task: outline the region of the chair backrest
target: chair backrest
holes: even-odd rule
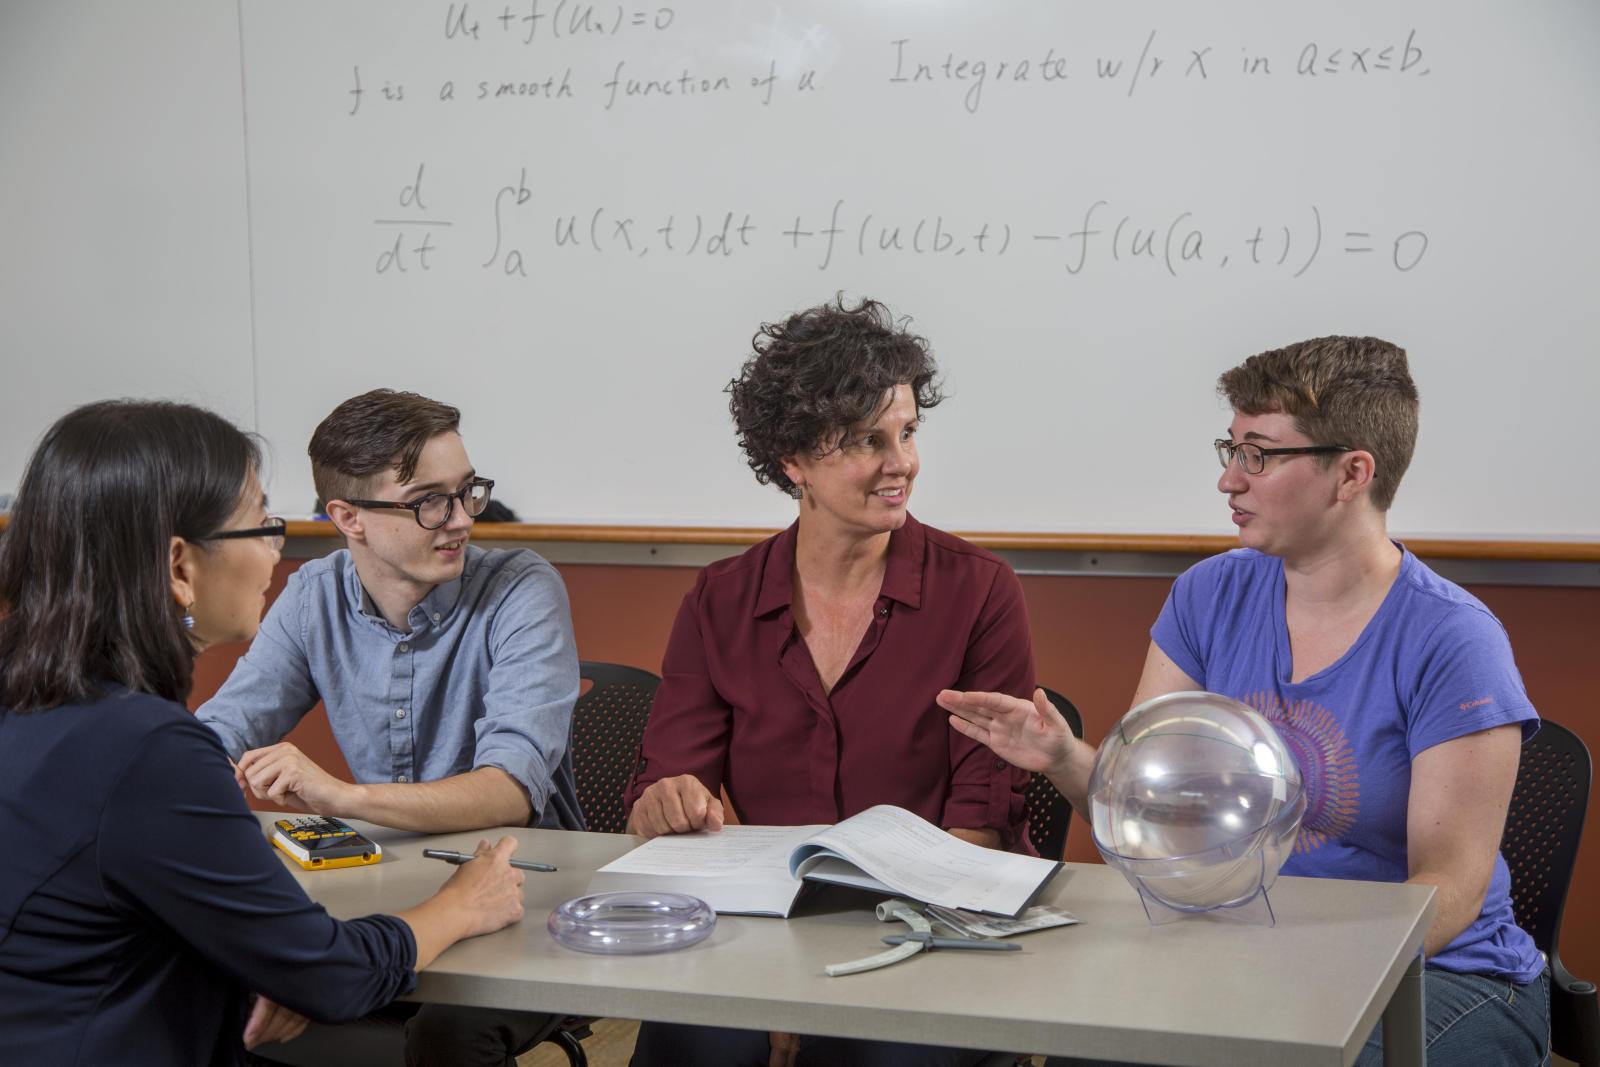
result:
[[[1055,788],[1043,773],[1034,772],[1025,792],[1029,838],[1041,857],[1056,860],[1063,859],[1071,811],[1071,805]],[[1059,693],[1046,687],[1041,687],[1050,701],[1067,722],[1074,736],[1081,739],[1084,734],[1081,715],[1071,701]]]
[[[593,683],[590,689],[579,697],[573,713],[571,741],[576,788],[588,831],[620,833],[626,828],[623,795],[632,776],[659,677],[648,671],[618,664],[585,661],[580,664],[580,677]]]
[[[1541,951],[1554,957],[1562,914],[1582,832],[1591,783],[1592,767],[1588,749],[1576,733],[1546,718],[1533,738],[1523,745],[1516,784],[1509,807],[1501,849],[1510,870],[1513,908],[1518,924],[1530,934]]]

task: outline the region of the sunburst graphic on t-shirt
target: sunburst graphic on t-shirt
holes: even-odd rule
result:
[[[1276,693],[1258,692],[1246,696],[1243,702],[1261,712],[1277,729],[1299,765],[1308,803],[1294,851],[1301,854],[1318,848],[1328,839],[1341,837],[1353,827],[1360,808],[1360,779],[1350,743],[1337,719],[1325,708],[1309,699],[1285,703]]]

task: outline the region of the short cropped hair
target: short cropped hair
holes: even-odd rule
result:
[[[460,413],[458,408],[409,392],[378,388],[342,402],[316,427],[308,447],[316,490],[322,502],[367,498],[377,477],[393,470],[401,484],[411,480],[425,445],[439,434],[459,431]]]
[[[47,429],[28,462],[0,548],[0,703],[19,713],[96,700],[109,683],[182,703],[190,692],[195,649],[173,598],[169,566],[171,538],[183,538],[202,550],[240,506],[249,474],[261,471],[259,443],[216,414],[190,405],[151,401],[104,401],[76,408]]]
[[[759,484],[774,484],[792,497],[800,494],[783,469],[783,459],[805,452],[820,456],[834,449],[844,432],[879,413],[887,391],[903,384],[910,388],[919,411],[932,408],[944,399],[937,380],[937,368],[925,339],[907,331],[908,320],[897,320],[883,304],[866,298],[852,308],[839,295],[835,301],[799,312],[778,323],[763,323],[752,339],[753,352],[726,390],[740,445]]]
[[[1420,399],[1409,370],[1405,351],[1392,343],[1372,337],[1331,336],[1309,340],[1256,355],[1220,376],[1217,389],[1237,413],[1249,415],[1280,413],[1291,416],[1297,429],[1317,445],[1341,445],[1371,453],[1376,461],[1371,499],[1377,510],[1388,511],[1413,455],[1418,432]]]

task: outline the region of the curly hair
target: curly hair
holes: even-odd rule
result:
[[[1378,510],[1388,511],[1412,458],[1418,431],[1420,402],[1404,349],[1374,337],[1330,336],[1309,340],[1256,355],[1219,377],[1218,391],[1238,414],[1282,413],[1291,417],[1298,429],[1316,444],[1336,444],[1372,453],[1375,463],[1371,501]]]
[[[740,446],[759,484],[774,484],[792,497],[800,494],[783,469],[784,459],[806,451],[820,457],[835,449],[844,432],[876,415],[883,406],[885,393],[898,385],[909,385],[919,411],[930,409],[945,399],[937,379],[937,368],[925,339],[907,331],[908,319],[896,319],[885,305],[865,297],[856,307],[847,306],[841,293],[831,302],[796,313],[779,323],[763,323],[751,341],[754,352],[726,388]]]

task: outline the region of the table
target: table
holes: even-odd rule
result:
[[[1381,1013],[1386,1021],[1388,1063],[1423,1067],[1420,947],[1436,906],[1432,887],[1281,877],[1270,894],[1278,925],[1268,928],[1207,916],[1151,927],[1135,893],[1117,872],[1097,864],[1067,864],[1039,899],[1078,914],[1083,924],[1023,935],[1021,953],[929,953],[879,971],[828,979],[821,966],[870,954],[901,924],[877,923],[863,895],[829,888],[787,920],[722,915],[711,938],[689,949],[653,956],[600,957],[564,949],[548,935],[544,921],[555,905],[584,893],[591,873],[639,842],[625,835],[526,829],[426,836],[356,824],[385,847],[380,865],[308,873],[288,864],[308,893],[340,919],[400,909],[424,900],[450,874],[447,865],[421,857],[423,846],[471,851],[479,837],[513,833],[520,841],[517,856],[556,864],[558,873],[527,875],[525,921],[498,933],[458,943],[421,974],[411,999],[437,1002],[1118,1059],[1144,1063],[1264,1067],[1342,1067],[1353,1061]]]

